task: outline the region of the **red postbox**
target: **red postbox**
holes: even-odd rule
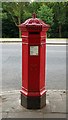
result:
[[[21,28],[22,38],[22,82],[21,99],[21,105],[25,107],[30,109],[34,109],[35,107],[35,109],[43,107],[45,104],[46,106],[46,86],[45,82],[46,70],[45,72],[46,64],[46,33],[49,28],[49,25],[45,24],[43,21],[38,19],[34,13],[32,18],[27,20],[23,23],[20,25],[19,26],[20,30]]]

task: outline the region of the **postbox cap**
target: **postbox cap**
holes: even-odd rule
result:
[[[24,31],[25,27],[28,31],[35,31],[33,30],[40,31],[42,30],[47,31],[49,28],[51,26],[45,23],[41,20],[37,18],[36,19],[36,15],[37,14],[33,13],[32,18],[28,19],[23,23],[19,25],[19,29],[20,27],[21,31]]]

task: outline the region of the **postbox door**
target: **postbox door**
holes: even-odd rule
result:
[[[29,91],[38,91],[39,89],[39,77],[40,67],[39,54],[39,46],[37,45],[29,45],[29,67],[28,65],[29,70],[28,68],[29,74],[28,73],[29,77],[28,75],[29,80],[29,84],[28,82],[29,86],[28,84],[29,88]]]

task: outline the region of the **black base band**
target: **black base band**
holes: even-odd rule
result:
[[[40,96],[35,96],[37,97],[33,96],[26,96],[21,93],[21,105],[28,109],[39,109],[45,106],[46,104],[46,92],[44,95]]]

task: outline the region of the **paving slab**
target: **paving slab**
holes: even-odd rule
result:
[[[8,118],[43,118],[43,113],[39,113],[35,112],[31,113],[33,112],[22,112],[24,113],[21,112],[19,113],[8,113]]]
[[[54,91],[55,90],[48,90],[46,94],[46,106],[40,109],[34,109],[36,110],[32,109],[27,109],[22,106],[21,106],[20,102],[21,103],[20,95],[20,91],[15,92],[17,91],[12,92],[14,91],[8,92],[2,92],[4,93],[0,94],[0,98],[2,98],[2,104],[0,104],[0,105],[2,108],[2,117],[5,118],[66,118],[66,90],[65,93],[62,89],[62,91],[58,90]],[[0,101],[1,103],[1,99]]]
[[[2,119],[2,113],[0,113],[0,120]]]
[[[49,114],[44,114],[44,118],[62,118],[66,118],[66,115],[65,114],[61,114],[60,112],[60,114],[56,113],[55,114],[51,113]],[[59,120],[60,119],[58,119],[58,120]]]

